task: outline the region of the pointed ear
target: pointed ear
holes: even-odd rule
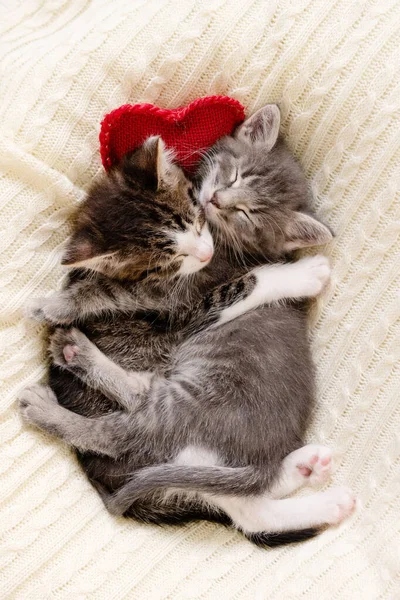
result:
[[[323,245],[329,242],[333,237],[332,233],[329,228],[310,215],[300,212],[293,211],[285,231],[285,235],[284,250],[288,252],[301,248],[313,246]]]
[[[250,117],[240,126],[236,132],[235,137],[240,140],[252,145],[256,144],[264,147],[268,150],[272,149],[276,142],[278,137],[280,124],[280,111],[277,105],[273,104],[269,104],[259,110]]]
[[[162,187],[163,183],[169,186],[177,182],[177,180],[182,172],[180,168],[173,162],[174,156],[174,152],[166,148],[165,144],[161,137],[158,139],[157,150],[157,173],[158,187]]]
[[[173,179],[180,170],[173,162],[173,151],[167,149],[164,142],[160,136],[150,136],[144,143],[132,156],[135,166],[145,172],[154,182],[157,188],[167,185],[173,184]]]
[[[94,241],[86,230],[82,230],[73,234],[67,244],[65,252],[61,262],[62,265],[71,267],[80,266],[84,267],[88,266],[100,257],[105,255],[104,251],[101,250],[98,244]]]

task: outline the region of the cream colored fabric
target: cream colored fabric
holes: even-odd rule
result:
[[[35,600],[184,599],[394,599],[400,597],[398,538],[399,516],[399,375],[395,365],[399,355],[398,315],[399,215],[400,1],[300,0],[285,2],[254,0],[93,0],[8,0],[1,16],[1,151],[1,277],[2,311],[1,356],[1,515],[0,598]],[[111,518],[82,474],[71,452],[49,436],[23,426],[14,405],[18,390],[45,375],[40,326],[22,321],[21,308],[28,297],[52,292],[60,283],[59,249],[68,232],[67,216],[101,167],[98,148],[99,123],[105,113],[126,102],[149,102],[173,108],[200,96],[222,93],[240,99],[250,113],[267,102],[280,102],[285,134],[313,184],[316,208],[338,235],[328,250],[334,269],[333,284],[313,311],[313,345],[319,373],[319,405],[309,438],[330,444],[339,452],[335,481],[352,486],[363,505],[352,520],[303,545],[269,551],[257,549],[234,531],[210,524],[193,524],[185,528],[164,530]]]

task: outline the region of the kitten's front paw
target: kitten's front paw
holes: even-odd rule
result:
[[[48,298],[33,298],[28,301],[25,305],[24,310],[24,315],[27,319],[31,319],[40,322],[46,322],[45,311],[44,311],[47,301],[48,303]]]
[[[38,384],[33,384],[20,392],[18,399],[19,409],[22,417],[27,423],[36,425],[45,429],[51,421],[51,416],[54,412],[59,407],[56,396],[50,387]]]
[[[327,257],[321,255],[317,255],[312,257],[306,257],[293,264],[295,278],[292,282],[296,287],[298,296],[306,297],[314,297],[320,294],[329,280],[330,279],[331,269]]]
[[[55,330],[50,339],[50,353],[53,359],[54,364],[69,369],[84,367],[84,363],[90,353],[95,347],[85,335],[79,330],[75,328],[67,330],[59,328]]]
[[[24,315],[26,318],[35,320],[39,322],[46,323],[52,325],[69,324],[73,319],[65,305],[65,301],[56,294],[50,297],[34,298],[27,302],[24,309]]]

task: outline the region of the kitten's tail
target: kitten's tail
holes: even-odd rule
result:
[[[251,495],[261,493],[267,489],[267,483],[257,470],[250,466],[234,468],[230,467],[204,466],[193,467],[165,464],[138,470],[129,481],[113,495],[101,494],[107,508],[112,514],[120,516],[126,512],[133,504],[152,492],[168,488],[176,488],[183,490],[230,495]],[[313,537],[319,533],[319,528],[309,528],[296,531],[289,531],[269,534],[265,532],[252,534],[244,533],[249,540],[257,545],[265,547],[271,547],[304,541]],[[215,520],[221,520],[222,513],[218,513],[220,517]]]
[[[109,511],[115,515],[121,515],[135,502],[147,494],[156,490],[175,488],[195,492],[230,495],[254,495],[259,494],[266,490],[268,482],[256,469],[250,466],[242,467],[202,466],[182,466],[170,464],[164,464],[151,467],[146,467],[135,472],[130,480],[107,500],[106,504]]]

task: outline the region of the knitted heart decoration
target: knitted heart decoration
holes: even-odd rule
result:
[[[188,173],[195,169],[203,153],[221,137],[232,133],[233,129],[244,120],[244,107],[237,101],[227,96],[210,96],[197,99],[188,105],[171,110],[165,109],[149,104],[124,105],[107,114],[101,124],[100,139],[100,148],[103,165],[107,171],[120,161],[124,154],[135,149],[143,143],[145,139],[152,135],[160,135],[168,147],[173,148],[178,162]]]

